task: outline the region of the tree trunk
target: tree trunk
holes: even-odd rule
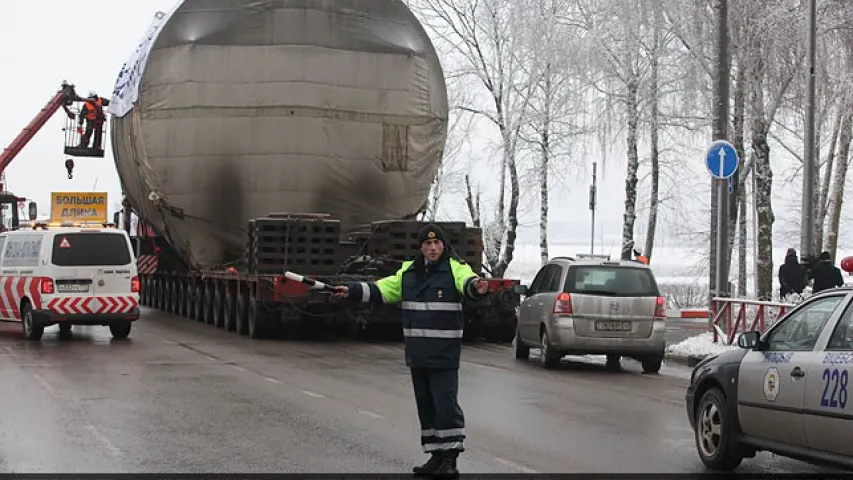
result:
[[[831,134],[831,139],[827,154],[827,159],[823,171],[821,180],[822,184],[818,199],[818,203],[816,223],[819,227],[815,233],[815,243],[817,250],[821,249],[824,243],[824,231],[826,223],[827,213],[828,207],[827,203],[831,186],[835,155],[840,133],[842,120],[844,112],[843,109],[839,109],[834,128]]]
[[[739,207],[745,196],[740,193],[745,187],[745,182],[748,172],[744,169],[746,161],[745,134],[746,79],[746,66],[738,65],[733,92],[732,143],[738,155],[740,162],[739,168],[732,177],[732,182],[735,187],[729,198],[729,227],[728,246],[726,264],[731,268],[736,236],[739,231],[739,216],[744,209]],[[745,274],[739,267],[739,277]],[[738,278],[738,285],[741,285],[741,278]]]
[[[518,205],[520,197],[520,186],[515,153],[515,146],[511,139],[505,138],[505,145],[510,145],[509,154],[507,157],[507,163],[510,188],[510,202],[507,210],[507,222],[504,222],[505,228],[503,235],[502,249],[499,262],[492,269],[492,275],[496,278],[503,278],[509,265],[513,260],[515,241],[517,237],[518,219]]]
[[[466,194],[466,202],[472,222],[472,225],[476,228],[481,228],[480,205],[480,196],[479,191],[475,196],[472,192],[469,175],[465,174]]]
[[[773,297],[773,259],[772,242],[774,217],[772,205],[772,182],[773,174],[770,162],[770,149],[767,139],[769,125],[765,118],[763,87],[763,82],[760,76],[756,80],[755,87],[752,92],[752,147],[755,154],[755,169],[754,173],[756,182],[755,200],[758,213],[757,218],[758,236],[757,266],[756,276],[758,286],[756,297],[760,300],[770,301]],[[759,67],[758,72],[764,71]]]
[[[654,50],[651,54],[651,72],[649,97],[651,105],[650,146],[651,179],[650,204],[645,242],[645,246],[642,253],[651,261],[653,252],[658,214],[659,204],[659,177],[660,167],[659,144],[659,87],[658,83],[660,46],[660,25],[658,13],[656,7],[655,23],[653,35]]]
[[[541,161],[540,168],[540,252],[541,264],[544,265],[549,261],[548,234],[549,208],[549,192],[548,181],[550,153],[551,103],[552,99],[551,84],[551,68],[549,63],[546,67],[543,104],[543,119],[540,136]]]
[[[851,140],[853,140],[853,131],[850,130],[853,125],[853,112],[845,111],[844,119],[840,128],[838,153],[832,188],[831,196],[828,203],[828,210],[829,222],[827,236],[827,245],[826,250],[830,253],[833,263],[836,261],[841,212],[843,202],[845,182],[850,158],[850,152]]]
[[[627,114],[628,128],[626,141],[627,145],[627,172],[625,184],[625,207],[623,219],[622,246],[621,258],[629,261],[632,257],[632,250],[634,239],[634,228],[636,217],[636,206],[639,160],[638,156],[637,135],[639,119],[638,92],[639,78],[633,73],[627,84]]]
[[[750,172],[745,169],[740,177],[738,191],[739,203],[738,222],[738,273],[737,290],[739,298],[747,298],[747,247],[748,241],[747,218],[747,198],[745,184]]]

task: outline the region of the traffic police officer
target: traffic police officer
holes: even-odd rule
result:
[[[458,403],[458,379],[464,323],[461,303],[463,298],[478,299],[488,292],[488,283],[480,277],[445,244],[445,233],[437,226],[430,224],[421,229],[418,235],[420,253],[415,260],[406,261],[395,274],[370,283],[355,283],[339,288],[335,295],[377,304],[401,303],[406,363],[410,369],[421,428],[421,443],[424,453],[431,453],[431,458],[424,464],[413,469],[417,474],[458,474],[456,462],[458,456],[464,449],[464,415]]]

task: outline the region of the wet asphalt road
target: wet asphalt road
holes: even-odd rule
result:
[[[170,472],[174,473],[263,472],[409,472],[412,464],[423,460],[418,443],[419,431],[408,373],[402,362],[402,345],[391,343],[255,341],[186,319],[146,309],[127,341],[112,341],[106,327],[76,327],[72,338],[60,339],[56,327],[49,328],[40,344],[23,341],[18,324],[0,324],[0,472]],[[569,358],[555,371],[544,371],[534,361],[516,361],[509,346],[475,345],[465,348],[461,373],[461,403],[467,419],[468,450],[460,459],[460,470],[475,473],[601,472],[689,473],[705,471],[696,454],[683,403],[688,370],[679,366],[665,366],[660,375],[643,375],[637,363],[623,360],[623,372],[606,372],[602,359]],[[818,472],[822,469],[761,453],[741,466],[743,472]]]

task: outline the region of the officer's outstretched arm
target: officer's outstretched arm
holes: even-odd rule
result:
[[[374,282],[360,282],[349,285],[349,297],[355,300],[363,303],[384,304],[390,304],[399,303],[402,298],[402,277],[403,273],[409,266],[412,262],[406,262],[395,274],[381,279]]]
[[[476,291],[475,284],[476,281],[479,277],[471,268],[468,264],[459,261],[454,258],[451,261],[451,265],[456,287],[459,293],[459,294],[474,300],[480,299],[482,296]]]

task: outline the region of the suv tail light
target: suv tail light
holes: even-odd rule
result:
[[[138,293],[140,290],[140,281],[138,276],[134,276],[131,281],[131,292],[134,293]]]
[[[42,278],[40,284],[40,293],[45,294],[54,294],[55,292],[54,280],[50,278]]]
[[[654,317],[657,318],[666,318],[665,302],[665,298],[662,296],[657,297],[656,306]]]
[[[559,295],[556,300],[553,309],[553,313],[559,315],[572,315],[572,311],[571,298],[570,294],[564,292]]]

